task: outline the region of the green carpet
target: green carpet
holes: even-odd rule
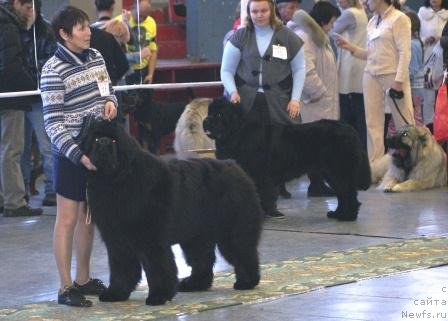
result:
[[[5,309],[0,309],[0,320],[65,320],[152,320],[163,317],[185,314],[196,313],[207,310],[239,305],[258,303],[283,297],[315,290],[319,288],[344,284],[370,278],[389,275],[402,272],[448,264],[448,238],[442,237],[433,237],[429,238],[421,238],[351,250],[325,253],[319,256],[313,256],[262,265],[262,279],[260,284],[255,290],[247,291],[233,291],[234,274],[230,273],[216,273],[213,287],[210,291],[197,293],[179,293],[172,302],[160,307],[150,307],[145,305],[147,290],[144,286],[137,289],[128,301],[119,303],[102,303],[94,299],[94,307],[88,309],[72,308],[58,305],[54,302],[46,302]]]

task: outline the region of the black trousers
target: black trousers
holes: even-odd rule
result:
[[[260,195],[261,203],[265,213],[269,213],[277,209],[278,187],[271,174],[271,158],[274,145],[279,137],[275,134],[281,132],[279,131],[273,132],[272,130],[268,104],[265,97],[264,93],[257,93],[253,106],[245,116],[246,121],[256,124],[260,124],[260,128],[265,128],[262,132],[263,137],[258,137],[264,141],[260,144],[264,149],[256,160],[253,160],[257,163],[250,166],[257,168],[250,174],[254,181]]]
[[[359,93],[352,93],[348,94],[339,94],[340,102],[340,120],[350,125],[355,128],[359,135],[363,147],[367,152],[367,134],[363,94]]]

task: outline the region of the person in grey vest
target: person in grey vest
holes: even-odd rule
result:
[[[251,120],[267,125],[283,125],[299,124],[300,105],[299,101],[304,83],[305,73],[305,67],[304,54],[302,48],[303,41],[289,29],[283,26],[282,22],[276,17],[274,2],[269,0],[249,0],[247,6],[247,27],[239,28],[226,44],[224,50],[221,69],[221,78],[231,102],[240,103],[244,111]],[[262,204],[267,216],[278,218],[285,216],[276,209],[276,192],[273,192],[270,199],[262,197]],[[276,186],[264,186],[264,188],[276,190]]]

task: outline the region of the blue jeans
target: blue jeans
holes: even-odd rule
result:
[[[42,159],[44,176],[44,186],[45,194],[54,193],[52,174],[53,168],[53,161],[51,151],[51,145],[50,140],[45,130],[43,115],[42,102],[32,104],[32,110],[25,113],[25,146],[21,161],[21,166],[25,185],[27,188],[30,182],[30,177],[33,164],[31,159],[32,149],[31,151],[32,141],[32,135],[34,131]]]

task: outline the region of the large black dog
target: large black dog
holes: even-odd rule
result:
[[[271,201],[277,197],[272,192],[274,188],[267,188],[268,185],[275,186],[284,181],[299,177],[308,172],[321,173],[325,179],[336,192],[338,203],[336,210],[327,213],[328,217],[344,221],[351,221],[356,220],[360,204],[357,198],[357,189],[368,189],[370,185],[370,168],[366,154],[363,150],[357,132],[350,126],[338,121],[325,120],[294,126],[264,126],[249,120],[243,116],[242,108],[238,105],[234,105],[223,98],[213,100],[209,107],[208,115],[203,124],[205,132],[216,142],[216,154],[219,159],[235,159],[248,173],[253,179],[259,191],[264,209],[268,212]]]
[[[110,285],[100,297],[100,301],[121,301],[127,299],[141,278],[141,268],[145,271],[148,280],[149,292],[146,303],[152,305],[164,304],[167,300],[171,300],[177,291],[199,291],[209,289],[212,284],[216,245],[225,259],[234,266],[236,275],[235,290],[253,289],[259,283],[259,260],[257,250],[264,214],[253,182],[235,162],[210,159],[171,160],[163,161],[142,149],[134,139],[126,134],[120,126],[104,121],[91,123],[81,146],[98,170],[88,173],[88,200],[93,219],[99,230],[107,248],[110,271]],[[178,282],[177,271],[171,247],[175,243],[180,244],[187,262],[192,268],[191,276]]]

